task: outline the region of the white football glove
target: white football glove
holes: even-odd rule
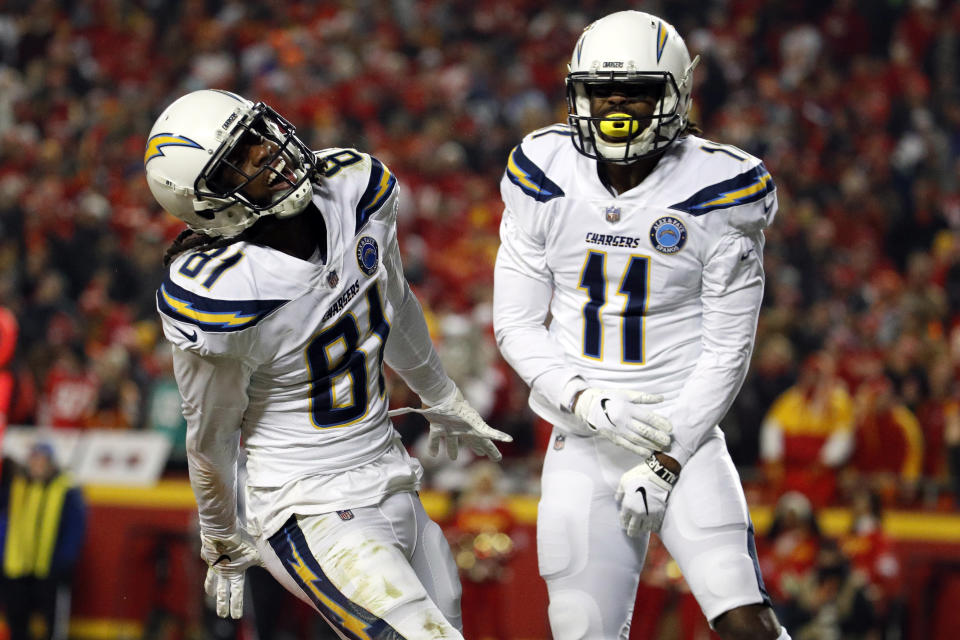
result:
[[[430,456],[438,456],[441,441],[445,442],[447,454],[452,461],[457,458],[461,441],[477,455],[485,455],[495,461],[501,460],[502,456],[491,440],[511,442],[512,436],[490,427],[469,403],[464,398],[458,387],[455,393],[448,399],[434,406],[415,409],[407,407],[389,411],[388,415],[392,417],[408,413],[418,413],[427,418],[430,424],[428,444]]]
[[[665,418],[645,409],[641,405],[662,402],[664,396],[636,391],[588,388],[579,395],[573,412],[598,434],[616,444],[643,457],[650,455],[654,451],[661,451],[668,447],[671,441],[672,424]]]
[[[243,596],[245,572],[248,567],[259,566],[263,564],[252,538],[244,530],[227,538],[217,538],[201,533],[201,557],[209,564],[204,586],[205,591],[211,598],[215,598],[217,615],[224,618],[229,617],[240,620],[243,610]]]
[[[669,495],[679,475],[668,470],[658,461],[654,455],[650,455],[647,459],[624,473],[621,477],[615,498],[620,507],[620,518],[621,526],[629,536],[635,537],[646,531],[659,532],[662,524]]]

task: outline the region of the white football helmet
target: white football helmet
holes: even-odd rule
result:
[[[671,24],[651,14],[632,10],[613,13],[588,25],[575,46],[566,80],[568,111],[568,120],[575,132],[574,143],[578,151],[589,157],[606,162],[631,163],[638,159],[659,154],[675,141],[687,125],[691,105],[692,71],[699,61],[699,56],[691,62],[685,43]],[[590,105],[590,85],[608,85],[612,83],[628,83],[652,85],[659,98],[649,124],[641,129],[641,123],[620,114],[605,118],[592,116]],[[616,137],[601,138],[600,130],[608,134],[616,131]]]
[[[148,138],[144,159],[147,182],[152,193],[162,207],[194,230],[210,236],[234,237],[262,216],[273,215],[281,218],[296,215],[304,209],[312,197],[312,181],[316,168],[315,156],[295,134],[295,128],[265,103],[254,103],[230,92],[218,90],[198,90],[182,96],[165,109],[154,124]],[[266,139],[274,143],[276,150],[252,176],[244,173],[237,164],[237,153]],[[273,191],[269,202],[253,202],[244,193],[244,187],[266,170],[275,174],[273,185],[288,185]],[[244,178],[240,185],[232,185],[222,179],[227,170],[236,171]]]

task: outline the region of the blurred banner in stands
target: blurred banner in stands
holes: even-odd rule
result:
[[[28,452],[34,443],[40,441],[49,443],[53,448],[57,464],[68,470],[77,483],[83,484],[134,486],[150,487],[156,484],[163,471],[170,453],[171,445],[169,439],[160,433],[135,431],[119,431],[111,429],[55,429],[40,427],[11,426],[7,430],[2,443],[4,457],[9,457],[19,462],[25,461]]]

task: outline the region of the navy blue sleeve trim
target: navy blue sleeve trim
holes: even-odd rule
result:
[[[751,169],[735,177],[702,189],[685,200],[670,206],[669,208],[685,212],[695,216],[699,216],[718,209],[722,209],[762,200],[775,189],[774,181],[764,165],[761,163]]]
[[[234,332],[254,326],[278,308],[288,300],[217,300],[198,295],[177,285],[167,276],[157,293],[158,310],[175,320],[190,323],[205,331],[218,332]]]
[[[523,152],[519,144],[510,152],[506,170],[507,177],[527,195],[540,202],[546,202],[557,197],[561,197],[565,195],[561,187],[549,179],[544,172],[531,161]]]
[[[356,207],[356,220],[355,235],[363,227],[371,216],[382,207],[396,188],[397,181],[395,176],[377,159],[371,157],[371,171],[367,186]]]

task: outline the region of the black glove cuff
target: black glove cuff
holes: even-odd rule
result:
[[[679,475],[669,470],[662,464],[657,459],[655,455],[650,455],[645,461],[648,467],[660,478],[672,486],[676,484]]]

